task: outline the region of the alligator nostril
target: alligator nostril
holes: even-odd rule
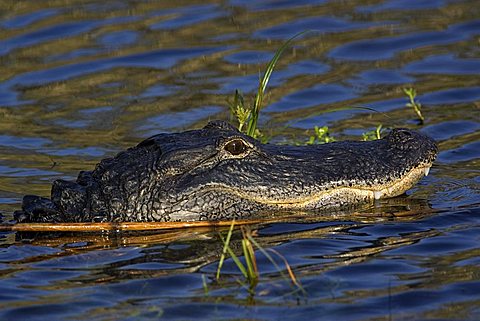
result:
[[[147,147],[155,144],[155,140],[152,138],[148,138],[150,139],[147,139],[143,141],[138,144],[137,143],[137,147]]]

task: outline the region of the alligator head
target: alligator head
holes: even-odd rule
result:
[[[308,146],[290,146],[263,144],[252,138],[243,134],[224,121],[213,121],[202,129],[170,134],[160,134],[145,140],[136,146],[100,162],[93,171],[81,172],[75,182],[58,180],[53,183],[51,199],[29,196],[24,197],[23,210],[15,213],[19,221],[55,221],[59,222],[106,221],[174,221],[211,220],[254,217],[262,212],[281,210],[312,210],[335,207],[400,195],[410,188],[428,172],[437,154],[437,147],[434,141],[420,133],[405,129],[394,129],[383,139],[367,142],[348,141]]]

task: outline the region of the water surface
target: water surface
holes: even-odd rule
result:
[[[249,98],[255,93],[259,75],[278,47],[292,35],[308,29],[282,57],[272,77],[259,126],[275,142],[305,142],[315,127],[327,125],[335,139],[361,139],[361,134],[382,124],[384,128],[407,127],[422,131],[438,141],[441,153],[430,174],[404,196],[365,209],[362,213],[319,217],[311,214],[291,221],[252,227],[262,247],[275,250],[287,259],[306,292],[300,292],[284,277],[288,270],[277,256],[278,269],[259,251],[260,281],[253,294],[237,282],[243,278],[231,259],[226,261],[220,283],[214,280],[222,245],[217,231],[203,229],[155,234],[32,235],[2,232],[0,258],[0,320],[62,320],[235,319],[270,320],[330,319],[347,320],[480,320],[480,7],[476,1],[423,0],[419,1],[158,1],[22,1],[2,1],[0,7],[0,210],[8,221],[26,193],[48,196],[54,179],[74,179],[79,170],[91,169],[98,161],[159,132],[172,132],[201,127],[210,119],[229,119],[227,101],[238,88]],[[427,121],[422,126],[411,109],[406,108],[405,87],[415,87]],[[240,231],[235,231],[233,247],[239,249]],[[338,110],[347,106],[372,108],[379,112],[362,109]]]

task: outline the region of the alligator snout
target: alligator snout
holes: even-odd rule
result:
[[[434,140],[427,136],[419,132],[403,128],[399,128],[395,129],[392,129],[386,138],[391,145],[401,150],[407,150],[418,153],[420,158],[428,158],[428,161],[432,161],[436,156],[438,152],[437,145]]]

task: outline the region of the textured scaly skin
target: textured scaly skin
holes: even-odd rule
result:
[[[58,180],[53,183],[51,199],[34,196],[25,196],[22,209],[14,214],[18,221],[57,222],[126,221],[177,221],[210,220],[257,217],[263,213],[279,210],[315,210],[346,206],[385,197],[400,195],[413,186],[429,169],[437,154],[437,147],[434,141],[420,133],[404,129],[394,129],[383,139],[367,142],[349,141],[307,146],[287,146],[263,144],[237,131],[234,127],[223,121],[213,121],[202,129],[170,134],[162,134],[154,136],[112,158],[102,160],[93,171],[81,172],[76,182]],[[233,141],[245,147],[240,154],[232,154],[226,146]]]

